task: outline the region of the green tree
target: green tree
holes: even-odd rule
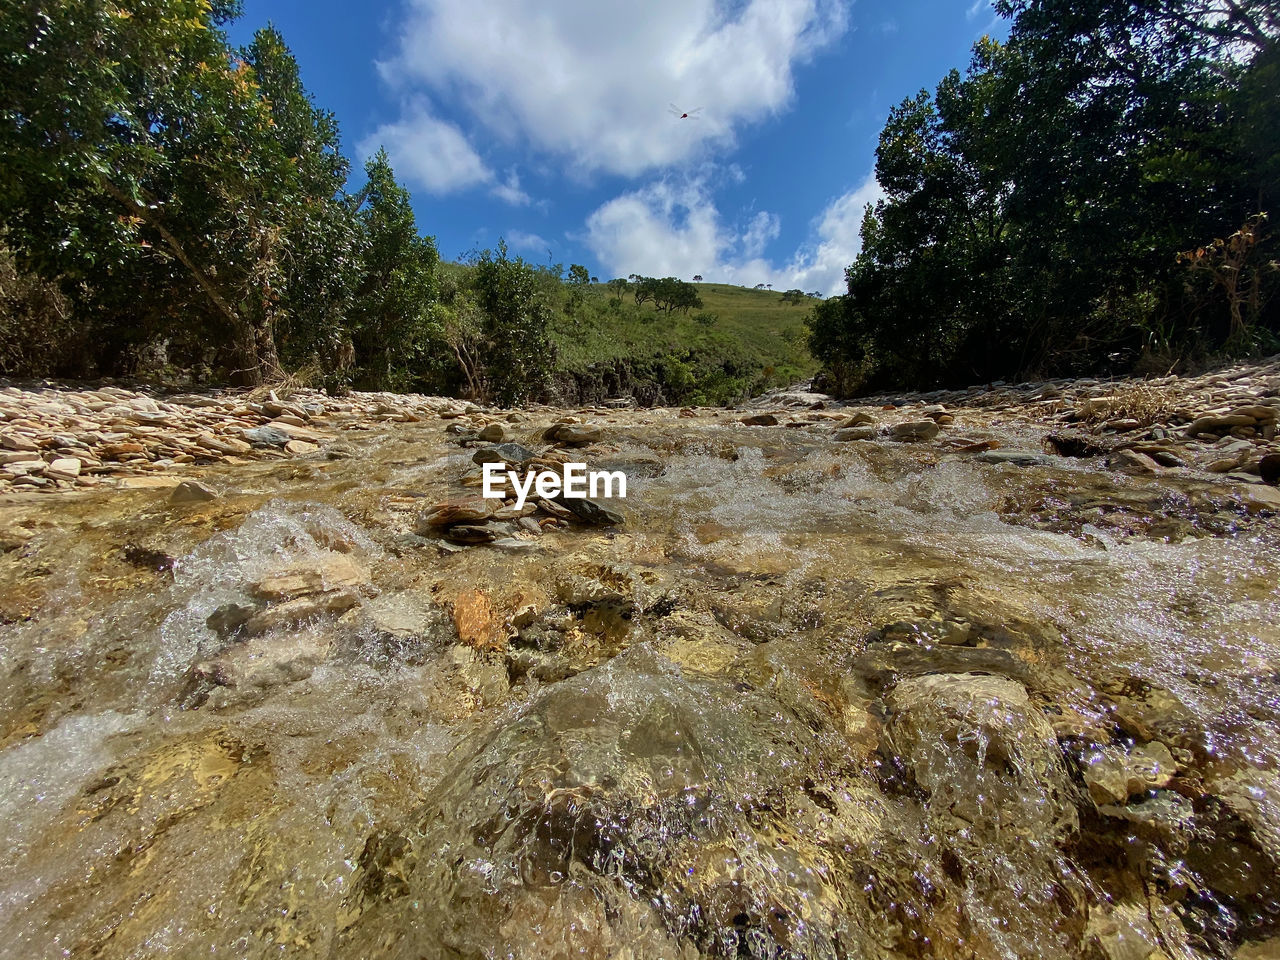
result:
[[[436,292],[435,273],[439,258],[433,239],[420,236],[408,191],[398,183],[385,150],[380,149],[365,165],[367,183],[356,197],[363,248],[360,275],[349,320],[354,343],[358,386],[374,389],[403,389],[421,372],[420,368],[438,361],[444,348],[443,331],[433,318],[432,307]]]
[[[241,382],[258,383],[280,367],[274,332],[289,303],[289,257],[301,210],[324,180],[323,200],[332,200],[331,178],[309,179],[308,165],[280,122],[293,116],[290,106],[274,107],[263,94],[252,64],[230,52],[220,26],[238,12],[238,4],[200,0],[133,0],[123,5],[92,0],[66,0],[55,5],[6,4],[0,14],[0,99],[5,105],[0,141],[4,174],[0,205],[11,243],[23,266],[62,280],[77,309],[95,315],[112,342],[125,343],[162,335],[195,344],[228,344],[223,357]],[[287,72],[291,59],[259,46],[258,56]]]
[[[1007,44],[979,41],[967,74],[952,71],[934,90],[905,100],[892,111],[877,148],[876,175],[887,195],[864,218],[862,252],[849,270],[847,302],[815,313],[813,347],[831,370],[886,385],[926,387],[1037,373],[1075,373],[1134,362],[1158,337],[1166,343],[1225,342],[1231,326],[1226,304],[1207,278],[1188,273],[1176,254],[1230,233],[1275,201],[1280,154],[1274,6],[1250,0],[1169,0],[1144,5],[1114,0],[1009,0],[1001,9],[1015,18]],[[1204,18],[1210,6],[1222,16]]]
[[[362,268],[361,239],[352,204],[344,192],[350,164],[341,153],[338,126],[332,113],[317,108],[301,82],[297,62],[280,33],[270,26],[257,32],[242,58],[251,66],[261,97],[267,102],[277,143],[296,170],[293,199],[284,209],[284,234],[287,240],[281,251],[281,285],[275,337],[283,361],[297,367],[313,360],[325,371],[339,365],[347,337],[346,320]]]
[[[568,313],[572,314],[582,307],[584,300],[584,292],[591,283],[590,273],[585,266],[578,264],[571,264],[567,277],[567,283],[569,290],[567,306]]]
[[[474,283],[478,304],[484,315],[483,330],[487,343],[485,373],[492,399],[507,406],[526,401],[546,391],[555,362],[554,351],[548,336],[550,311],[539,289],[537,271],[520,258],[509,258],[505,242],[500,240],[496,251],[484,250],[475,263]]]

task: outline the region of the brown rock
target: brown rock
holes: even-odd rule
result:
[[[1107,459],[1107,464],[1110,469],[1132,475],[1148,474],[1158,472],[1163,468],[1147,455],[1128,449],[1124,449],[1115,452]]]
[[[417,525],[419,530],[445,527],[461,523],[487,520],[496,510],[501,505],[502,501],[480,497],[472,497],[464,499],[448,501],[434,505],[419,515]]]
[[[16,433],[6,432],[0,434],[0,446],[10,450],[23,451],[39,451],[39,446],[33,439]]]
[[[250,593],[258,599],[276,601],[319,593],[358,587],[368,582],[368,571],[350,556],[338,553],[330,553],[319,560],[306,560],[295,562],[268,575],[250,588]]]
[[[453,621],[461,642],[475,650],[499,652],[506,649],[506,633],[503,621],[487,596],[478,589],[462,593],[453,603]]]
[[[236,438],[224,436],[219,436],[209,433],[203,433],[196,438],[197,444],[206,449],[220,453],[233,455],[250,453],[253,448],[249,442]]]
[[[175,487],[170,497],[170,503],[185,503],[206,502],[216,499],[218,495],[212,488],[196,480],[184,480]]]

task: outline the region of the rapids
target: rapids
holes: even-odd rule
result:
[[[907,442],[834,442],[828,434],[639,410],[615,415],[589,459],[630,478],[620,528],[567,527],[521,543],[457,547],[418,533],[416,511],[456,494],[470,455],[432,419],[350,432],[342,455],[211,468],[201,478],[221,495],[208,503],[170,504],[165,490],[93,491],[6,501],[2,524],[23,534],[0,559],[0,955],[7,957],[543,957],[1077,958],[1087,960],[1280,956],[1280,528],[1209,483],[1185,477],[1128,477],[1043,452],[1025,423],[996,431],[1004,449],[1035,454],[1024,465]]]

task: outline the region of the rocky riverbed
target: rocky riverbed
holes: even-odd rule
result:
[[[0,392],[0,957],[665,957],[1177,959],[1280,956],[1280,442],[1280,361],[1189,379],[1042,382],[847,402],[792,390],[737,410],[600,408],[496,410],[444,398],[271,392],[176,395],[111,386],[18,385]],[[480,499],[482,465],[552,469],[571,460],[628,475],[626,500]]]

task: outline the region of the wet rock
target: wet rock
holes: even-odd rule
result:
[[[773,414],[765,413],[746,416],[739,421],[744,425],[755,426],[775,426],[779,424],[779,418]]]
[[[470,748],[411,818],[371,836],[352,879],[338,951],[346,955],[393,955],[400,944],[417,956],[430,943],[429,955],[484,956],[509,953],[508,943],[520,942],[522,956],[580,955],[690,958],[697,955],[836,957],[838,943],[853,956],[876,955],[869,934],[872,913],[850,888],[846,897],[837,886],[841,864],[815,838],[828,836],[833,845],[862,843],[878,816],[879,801],[851,785],[830,786],[812,777],[814,737],[794,711],[751,690],[735,690],[725,681],[682,676],[649,656],[628,655],[554,684]],[[449,910],[418,910],[422,903],[450,903]]]
[[[219,496],[211,487],[199,481],[193,480],[185,480],[178,484],[173,490],[169,498],[170,502],[175,504],[207,502],[215,499]]]
[[[1271,485],[1280,485],[1280,454],[1268,454],[1260,459],[1258,464],[1259,474],[1264,482]]]
[[[871,426],[855,426],[837,430],[833,435],[833,439],[837,441],[862,441],[874,439],[878,433],[878,428]]]
[[[309,441],[298,439],[290,439],[284,446],[284,451],[289,454],[295,456],[304,456],[315,452],[319,449],[319,445]],[[334,457],[331,459],[339,459],[340,457]]]
[[[1255,514],[1265,512],[1280,512],[1280,489],[1255,484],[1243,487],[1238,494],[1242,503],[1250,514]]]
[[[274,687],[306,679],[330,656],[331,646],[327,637],[305,631],[295,631],[233,645],[216,658],[196,664],[190,686],[195,689],[187,698],[194,706],[213,699],[212,706],[221,706],[239,699],[252,698]],[[212,696],[209,687],[231,688],[236,696]]]
[[[606,584],[595,578],[575,574],[563,577],[557,581],[555,588],[556,599],[569,607],[581,607],[608,604],[632,610],[635,606],[631,590],[624,590],[613,584]]]
[[[1130,797],[1167,786],[1176,772],[1176,763],[1170,751],[1163,743],[1156,742],[1133,747],[1129,750],[1113,747],[1089,752],[1082,761],[1083,776],[1095,805],[1102,806],[1108,804],[1126,804]]]
[[[460,544],[472,545],[485,544],[495,542],[508,528],[491,525],[460,523],[447,528],[444,535],[452,542]]]
[[[249,587],[250,594],[258,600],[278,601],[332,591],[357,589],[367,585],[369,577],[368,571],[351,556],[330,552],[318,558],[310,558],[293,563],[274,571]]]
[[[572,447],[583,446],[597,442],[602,438],[603,432],[600,427],[594,424],[580,423],[559,423],[549,428],[544,435],[546,439],[559,445]]]
[[[555,502],[564,508],[577,519],[588,524],[600,526],[609,526],[620,525],[625,522],[625,518],[621,512],[596,500],[588,498],[576,498],[560,497]]]
[[[454,600],[452,608],[453,621],[460,641],[464,646],[487,652],[501,652],[507,647],[508,631],[503,619],[487,595],[478,589],[462,593]]]
[[[1108,457],[1107,464],[1109,468],[1118,472],[1134,475],[1149,474],[1159,472],[1162,468],[1149,456],[1130,449],[1124,449],[1115,452]]]
[[[869,413],[865,411],[856,411],[840,424],[839,429],[844,429],[866,425],[874,425],[876,422],[874,417]]]
[[[1053,730],[1020,683],[1007,679],[973,674],[942,674],[907,679],[898,684],[885,700],[889,715],[887,734],[893,750],[911,772],[917,785],[928,794],[931,809],[985,829],[1008,830],[1026,837],[1063,836],[1077,827],[1067,778]]]
[[[355,606],[359,601],[359,597],[353,590],[339,589],[313,593],[272,604],[258,611],[245,622],[243,628],[247,635],[253,636],[288,627],[293,628],[322,618],[341,615]]]
[[[467,499],[454,500],[436,504],[422,512],[417,518],[416,525],[419,532],[435,532],[442,528],[455,524],[468,523],[487,520],[498,508],[502,501],[483,497],[472,497]]]
[[[495,446],[483,448],[476,451],[472,458],[473,462],[478,465],[482,465],[486,463],[504,463],[512,467],[521,467],[534,459],[535,455],[531,450],[517,443],[502,443]]]
[[[926,441],[935,438],[939,432],[939,425],[932,420],[922,420],[918,421],[911,421],[895,424],[889,428],[890,436],[895,439],[906,441]]]
[[[1008,450],[987,450],[979,453],[973,458],[979,462],[997,465],[1012,465],[1024,467],[1043,465],[1049,462],[1045,456],[1020,451]]]
[[[172,570],[176,563],[176,558],[165,551],[138,544],[131,544],[124,547],[123,554],[124,560],[134,566],[159,572]]]

